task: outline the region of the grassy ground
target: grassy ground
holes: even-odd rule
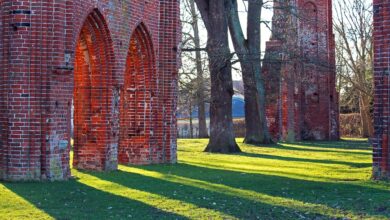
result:
[[[179,140],[179,163],[174,165],[157,165],[140,167],[120,166],[118,171],[109,173],[84,172],[72,170],[75,179],[65,182],[43,183],[0,183],[0,219],[125,219],[129,218],[140,219],[390,219],[390,183],[370,181],[371,165],[371,149],[364,140],[352,140],[336,142],[326,142],[287,144],[283,143],[269,146],[257,147],[241,144],[243,153],[231,155],[211,154],[202,152],[207,140]]]

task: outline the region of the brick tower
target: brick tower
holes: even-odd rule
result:
[[[179,0],[129,0],[125,1],[109,0],[64,0],[48,1],[26,0],[0,0],[0,127],[1,131],[0,146],[0,179],[11,180],[39,180],[43,179],[58,180],[67,179],[70,175],[70,142],[74,140],[74,153],[73,166],[78,169],[99,170],[103,171],[116,169],[118,163],[131,164],[169,163],[176,161],[176,118],[175,118],[178,62],[177,49],[180,40],[179,27]]]
[[[273,33],[271,38],[266,45],[266,52],[263,64],[263,72],[265,77],[267,96],[267,117],[271,132],[275,138],[289,141],[302,140],[335,140],[339,138],[338,105],[338,93],[336,92],[335,53],[334,35],[332,29],[332,5],[331,0],[318,0],[314,1],[304,0],[285,0],[274,2]]]
[[[374,99],[374,116],[375,136],[373,139],[374,150],[373,148],[373,177],[376,179],[390,179],[390,130],[390,81],[390,0],[374,0],[373,10],[374,12],[374,79],[375,86]]]

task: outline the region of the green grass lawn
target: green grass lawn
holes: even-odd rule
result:
[[[179,140],[178,164],[170,165],[136,166],[120,166],[119,171],[108,173],[86,172],[72,170],[75,179],[64,182],[42,183],[0,183],[0,219],[136,219],[348,219],[390,219],[390,183],[370,181],[371,169],[371,149],[365,140],[347,140],[336,142],[305,142],[293,144],[282,143],[274,145],[259,147],[241,144],[242,153],[232,155],[212,154],[202,152],[208,140],[196,140]]]

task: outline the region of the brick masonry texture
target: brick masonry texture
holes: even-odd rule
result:
[[[301,0],[284,0],[275,2],[276,8],[274,12],[273,23],[273,33],[271,38],[267,43],[263,72],[265,76],[267,97],[266,104],[266,113],[271,132],[275,139],[280,139],[289,141],[302,140],[339,140],[339,126],[338,95],[336,91],[335,50],[334,35],[332,29],[332,0],[319,0],[315,1]]]
[[[74,140],[74,167],[80,169],[105,171],[117,169],[118,163],[131,164],[176,163],[176,127],[177,73],[179,64],[178,47],[180,41],[179,0],[134,0],[130,1],[106,0],[59,0],[49,1],[27,0],[1,0],[0,5],[0,131],[0,180],[62,180],[71,177],[69,164],[72,136]]]
[[[390,110],[390,103],[389,99],[390,95],[390,29],[390,0],[374,0],[373,10],[374,12],[374,79],[375,86],[374,95],[374,117],[375,135],[373,139],[373,177],[376,179],[390,179],[390,155],[389,140],[390,132],[389,128]]]

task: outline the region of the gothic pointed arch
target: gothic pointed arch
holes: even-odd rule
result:
[[[113,70],[114,60],[111,37],[104,18],[96,8],[87,17],[80,31],[76,45],[75,54],[74,77],[74,156],[73,166],[80,169],[103,170],[110,170],[116,168],[116,158],[107,154],[117,149],[111,149],[110,120],[110,109],[112,97],[113,77]]]
[[[119,156],[119,162],[122,163],[142,164],[152,162],[159,159],[154,153],[156,150],[155,139],[159,132],[156,127],[156,122],[159,121],[157,109],[157,100],[156,96],[157,90],[156,73],[155,58],[152,39],[148,30],[145,24],[140,23],[134,30],[131,35],[126,62],[126,66],[124,76],[124,85],[121,97],[120,118]]]

